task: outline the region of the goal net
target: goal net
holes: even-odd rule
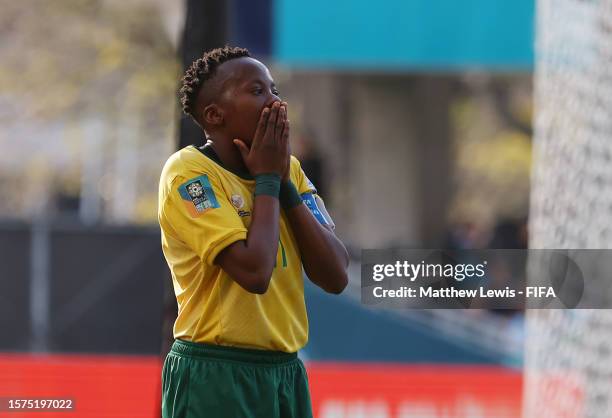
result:
[[[530,217],[530,247],[555,249],[612,248],[612,0],[538,0],[536,29],[535,114],[534,156]],[[523,418],[612,418],[612,310],[532,310],[527,313],[527,329]]]

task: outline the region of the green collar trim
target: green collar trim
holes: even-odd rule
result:
[[[208,143],[200,147],[193,146],[198,150],[204,155],[212,160],[220,166],[226,170],[245,180],[254,180],[254,177],[249,174],[251,173],[240,171],[236,171],[229,168],[225,166],[217,154],[209,143]]]

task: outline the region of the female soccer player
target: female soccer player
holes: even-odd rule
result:
[[[302,266],[310,280],[327,292],[339,294],[347,284],[348,255],[344,246],[333,233],[333,223],[316,191],[289,150],[289,123],[286,103],[281,101],[269,71],[262,63],[251,57],[246,49],[225,47],[207,52],[186,70],[180,92],[183,109],[202,128],[207,140],[202,147],[188,146],[171,156],[164,167],[160,179],[158,216],[162,234],[162,248],[171,271],[179,311],[174,328],[175,342],[164,363],[162,417],[225,417],[312,417],[306,372],[296,353],[308,342],[308,325],[304,299]]]

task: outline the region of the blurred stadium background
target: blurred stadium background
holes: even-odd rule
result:
[[[523,409],[525,313],[511,311],[405,311],[377,309],[360,305],[359,257],[361,248],[526,248],[531,176],[536,9],[552,1],[518,0],[385,0],[381,1],[211,0],[0,0],[0,219],[0,397],[68,397],[76,400],[76,416],[159,417],[161,361],[168,347],[175,308],[168,269],[162,257],[156,218],[158,177],[164,161],[179,146],[201,142],[201,134],[178,110],[176,91],[183,67],[207,49],[226,44],[245,46],[270,67],[290,110],[293,150],[320,191],[352,256],[350,286],[340,298],[306,287],[311,330],[310,342],[300,354],[308,366],[316,418],[461,418],[520,417]],[[569,16],[585,2],[563,0]],[[542,244],[554,248],[554,239]]]

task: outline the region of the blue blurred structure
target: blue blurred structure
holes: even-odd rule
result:
[[[363,0],[341,0],[337,1],[313,0],[305,3],[294,0],[275,0],[274,5],[273,56],[278,61],[296,68],[320,68],[414,70],[460,70],[468,68],[478,68],[498,70],[530,70],[533,65],[534,13],[534,0],[497,1],[485,0],[388,0],[374,3]]]
[[[305,289],[310,327],[308,344],[304,350],[306,358],[321,361],[373,362],[446,363],[501,365],[504,360],[501,356],[469,348],[431,328],[410,320],[402,320],[383,311],[370,309],[349,297],[342,297],[326,294],[305,279]]]

